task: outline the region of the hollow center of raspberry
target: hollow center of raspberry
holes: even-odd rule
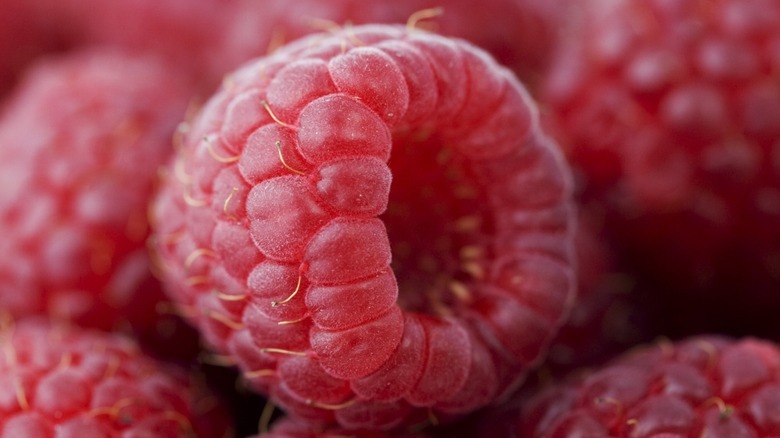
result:
[[[392,265],[399,287],[399,304],[404,310],[439,315],[449,315],[453,306],[470,301],[472,284],[483,277],[489,252],[488,242],[492,231],[492,218],[484,194],[484,188],[477,182],[466,161],[436,137],[421,139],[406,135],[403,139],[394,138],[394,147],[390,163],[393,179],[387,211],[382,216],[388,231],[392,249]]]

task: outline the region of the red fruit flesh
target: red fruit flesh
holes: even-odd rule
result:
[[[410,426],[429,410],[442,416],[475,410],[511,390],[540,358],[568,308],[572,286],[572,218],[569,177],[554,146],[539,131],[532,101],[511,74],[470,44],[414,30],[390,26],[364,26],[327,36],[318,35],[292,44],[235,72],[190,124],[184,145],[155,203],[156,243],[173,297],[195,311],[194,319],[214,348],[227,353],[248,332],[262,358],[263,369],[244,369],[252,382],[293,415],[354,429]],[[242,114],[258,117],[232,117],[251,94],[255,109],[243,106]],[[237,290],[224,291],[224,274],[232,275]],[[306,387],[290,376],[305,375]],[[258,362],[255,356],[237,362]]]
[[[0,124],[0,228],[5,233],[0,243],[0,308],[17,318],[32,314],[42,314],[92,327],[119,329],[129,324],[141,332],[156,333],[160,321],[154,305],[166,300],[159,285],[152,277],[146,243],[149,230],[146,212],[159,166],[171,155],[170,139],[187,104],[189,90],[170,67],[158,59],[132,56],[120,51],[96,49],[71,54],[40,63],[30,71],[16,93],[12,95]]]

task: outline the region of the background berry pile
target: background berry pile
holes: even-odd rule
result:
[[[780,192],[780,2],[771,0],[414,0],[0,0],[0,436],[385,437],[780,436]]]

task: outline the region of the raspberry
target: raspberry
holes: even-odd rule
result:
[[[226,436],[228,425],[227,413],[218,408],[214,397],[192,383],[179,369],[167,367],[141,354],[137,346],[127,337],[74,327],[56,326],[42,319],[30,318],[15,323],[4,322],[0,334],[3,354],[0,358],[0,436],[144,436],[167,437],[200,436]]]
[[[521,436],[535,437],[602,436],[635,436],[639,437],[662,436],[719,436],[742,437],[774,436],[780,433],[780,419],[776,413],[780,398],[780,352],[776,344],[753,338],[737,340],[713,336],[696,336],[672,344],[667,341],[644,347],[623,356],[604,367],[553,387],[535,397],[524,409],[517,431]]]
[[[148,235],[147,204],[155,182],[157,168],[171,156],[170,139],[187,103],[188,90],[170,68],[153,59],[131,57],[116,51],[95,49],[42,62],[30,71],[8,103],[0,123],[0,227],[5,232],[0,247],[0,308],[16,317],[33,314],[43,314],[98,328],[121,328],[128,322],[140,332],[151,334],[162,320],[155,317],[155,305],[166,299],[159,284],[151,275],[145,241]]]
[[[780,3],[761,0],[729,0],[674,2],[636,0],[620,2],[595,2],[571,40],[563,44],[542,92],[556,134],[575,168],[583,177],[583,199],[603,203],[612,240],[619,246],[619,260],[656,290],[666,291],[669,299],[662,315],[684,315],[686,326],[689,314],[715,307],[694,330],[746,331],[745,321],[757,321],[755,311],[760,308],[773,309],[765,303],[780,303],[780,231],[776,225],[780,219],[780,172],[777,140],[780,136]],[[690,308],[672,313],[669,309],[691,295]],[[737,304],[732,298],[735,290],[745,291]]]
[[[209,343],[221,353],[232,355],[252,385],[297,417],[352,429],[390,429],[425,421],[433,414],[443,419],[478,408],[511,391],[537,363],[566,312],[572,295],[573,220],[568,171],[554,146],[540,131],[533,103],[512,75],[471,44],[399,26],[374,25],[349,28],[331,35],[315,35],[289,45],[234,72],[189,125],[185,140],[153,206],[155,240],[172,298],[186,308]]]

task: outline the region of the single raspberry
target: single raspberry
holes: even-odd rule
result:
[[[42,319],[30,318],[14,323],[4,319],[0,332],[0,418],[0,437],[84,436],[163,437],[229,437],[229,423],[226,411],[221,409],[218,401],[179,369],[164,366],[143,355],[133,341],[120,335],[88,330],[82,328],[58,326]]]
[[[173,298],[183,306],[213,347],[234,357],[250,382],[295,416],[348,428],[387,429],[474,410],[511,391],[540,358],[567,310],[572,295],[573,215],[568,171],[556,148],[539,130],[534,105],[513,75],[471,44],[400,26],[373,25],[348,28],[332,35],[312,35],[245,66],[227,78],[223,89],[210,99],[189,126],[181,149],[153,207],[156,246]]]
[[[11,98],[0,121],[0,228],[4,233],[0,246],[0,308],[16,317],[32,314],[41,314],[99,328],[121,328],[128,323],[141,332],[155,334],[158,323],[168,324],[173,318],[157,318],[154,305],[165,300],[161,287],[152,276],[145,242],[148,236],[147,205],[156,180],[157,168],[172,155],[170,139],[188,103],[188,90],[173,70],[157,60],[130,56],[109,49],[80,52],[42,62],[30,71]]]
[[[718,313],[709,313],[697,329],[735,329],[756,318],[757,307],[776,310],[766,303],[780,303],[780,181],[780,3],[767,0],[661,1],[594,1],[569,41],[563,44],[542,92],[554,130],[584,183],[582,199],[601,201],[607,212],[607,227],[619,248],[619,259],[658,291],[667,291],[672,304],[680,302],[681,296],[699,294],[686,311],[671,312],[664,306],[664,315],[685,315],[714,307]],[[732,300],[735,289],[746,292],[738,300]]]
[[[764,437],[780,435],[780,417],[777,409],[780,404],[780,351],[776,344],[753,338],[737,340],[713,336],[696,336],[672,344],[667,341],[640,348],[595,371],[581,375],[566,383],[555,386],[538,395],[526,405],[517,423],[516,433],[524,437],[614,436],[621,437]]]

